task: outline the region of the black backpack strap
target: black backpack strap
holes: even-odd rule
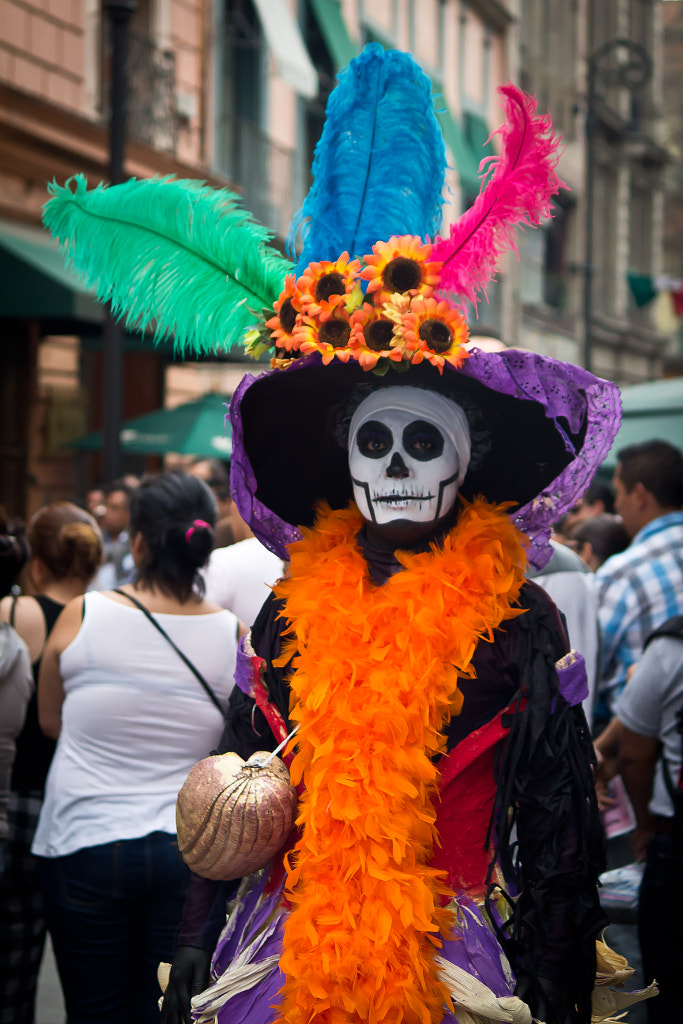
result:
[[[671,617],[649,635],[644,644],[644,649],[655,639],[665,637],[683,640],[683,615],[677,615]],[[683,799],[683,773],[679,774],[678,785],[675,785],[666,759],[662,753],[661,758],[663,779],[669,796],[674,806],[674,811],[676,815],[678,805]],[[683,766],[683,706],[677,711],[677,730],[681,736],[681,762]]]
[[[10,608],[9,623],[10,626],[14,627],[15,621],[15,614],[18,597],[15,593],[13,596]]]
[[[127,599],[143,612],[143,613],[165,639],[195,676],[204,689],[214,705],[218,709],[223,717],[225,712],[214,691],[199,671],[185,654],[181,651],[159,623],[153,616],[145,606],[130,594],[118,589],[114,589],[113,592]]]
[[[648,636],[645,642],[643,650],[647,647],[652,640],[661,637],[671,637],[683,640],[683,615],[677,615],[670,618]]]
[[[677,818],[683,811],[683,705],[676,713],[677,724],[676,728],[681,738],[681,761],[682,769],[679,773],[678,783],[675,786],[668,763],[662,750],[661,759],[663,779],[674,809],[674,817]],[[683,821],[681,825],[683,828]]]
[[[661,759],[663,779],[669,796],[672,802],[675,812],[676,804],[676,790],[666,758],[662,754]]]

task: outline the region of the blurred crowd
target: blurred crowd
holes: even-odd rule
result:
[[[43,507],[24,525],[0,518],[0,1024],[31,1024],[46,928],[50,930],[71,1022],[158,1021],[157,963],[172,960],[189,875],[175,843],[175,796],[192,764],[219,745],[234,674],[239,638],[256,618],[270,586],[282,575],[284,565],[252,536],[231,499],[228,467],[218,460],[196,459],[181,470],[138,479],[130,476],[90,489],[81,502],[59,502]],[[658,979],[663,995],[647,1003],[650,1022],[676,1020],[675,972],[682,953],[675,868],[683,862],[680,777],[683,694],[683,454],[666,441],[654,440],[620,450],[614,475],[597,478],[554,530],[552,560],[534,579],[551,595],[564,617],[571,644],[585,659],[589,686],[584,708],[594,736],[598,759],[597,788],[606,823],[620,806],[620,834],[630,831],[633,861],[645,863],[639,902],[639,932],[645,977]]]
[[[0,517],[0,1022],[33,1022],[38,971],[49,929],[70,1019],[87,1021],[158,1020],[157,965],[172,958],[189,876],[175,842],[175,797],[191,766],[218,744],[233,683],[238,639],[256,615],[272,584],[282,573],[282,563],[255,540],[230,499],[228,468],[220,461],[196,459],[183,470],[139,479],[127,476],[88,491],[82,502],[58,502],[41,507],[25,526]]]

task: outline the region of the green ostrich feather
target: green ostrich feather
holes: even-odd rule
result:
[[[272,235],[241,206],[239,198],[228,190],[216,190],[194,181],[160,178],[130,181],[111,187],[101,184],[89,192],[84,175],[77,175],[60,187],[55,183],[49,186],[51,197],[42,211],[45,225],[57,239],[70,264],[88,284],[95,288],[101,302],[110,302],[115,315],[122,318],[132,330],[152,330],[156,341],[173,336],[177,350],[200,354],[240,344],[243,334],[257,323],[264,307],[269,309],[278,297],[293,265],[267,244]]]

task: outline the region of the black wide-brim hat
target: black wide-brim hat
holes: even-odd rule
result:
[[[620,401],[617,387],[577,367],[529,352],[510,350],[496,354],[474,351],[459,370],[447,365],[442,374],[428,362],[380,377],[352,362],[323,365],[319,354],[293,361],[292,366],[257,377],[246,376],[236,391],[230,408],[233,427],[232,488],[239,510],[258,538],[282,557],[286,557],[286,545],[300,535],[297,527],[313,525],[318,504],[324,500],[334,509],[347,507],[353,496],[348,466],[348,452],[339,439],[339,423],[358,396],[383,387],[409,385],[435,390],[456,402],[460,399],[469,415],[474,407],[489,441],[482,459],[469,470],[459,491],[469,500],[480,495],[493,502],[514,502],[510,514],[531,539],[530,558],[537,565],[546,561],[549,529],[583,492],[608,451],[619,424]]]

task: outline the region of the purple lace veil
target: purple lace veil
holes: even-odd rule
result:
[[[514,350],[486,354],[475,349],[458,371],[447,365],[444,370],[444,381],[455,380],[455,375],[475,381],[491,393],[489,400],[495,404],[497,394],[540,406],[546,426],[561,443],[566,454],[563,468],[526,503],[512,512],[514,522],[529,538],[529,561],[541,569],[552,555],[548,541],[552,527],[585,490],[608,451],[619,427],[621,408],[618,386],[596,377],[580,367],[531,352]],[[292,420],[284,413],[281,418],[281,436],[292,430],[306,431],[305,386],[306,376],[312,376],[311,388],[315,388],[315,375],[306,372],[321,365],[317,355],[295,360],[289,368],[258,376],[246,375],[234,393],[230,410],[233,443],[231,485],[239,511],[260,541],[278,556],[287,559],[287,545],[301,536],[296,523],[288,522],[256,495],[265,470],[252,467],[248,452],[270,449],[277,453],[280,438],[275,434],[258,438],[259,418],[252,415],[243,422],[243,404],[258,399],[259,383],[269,378],[269,395],[279,379],[285,393],[288,379],[297,373],[296,408],[291,408]],[[521,438],[527,459],[534,450],[536,430]],[[415,374],[410,371],[384,383],[411,383]],[[317,471],[313,452],[305,469],[308,479]],[[380,380],[370,372],[364,375],[369,386],[378,385]],[[284,472],[294,476],[303,468],[284,464]],[[310,423],[311,432],[319,428],[319,423]],[[495,439],[491,459],[497,457]],[[491,500],[506,500],[500,494]],[[336,372],[344,372],[340,363]],[[499,456],[508,460],[509,454]]]

